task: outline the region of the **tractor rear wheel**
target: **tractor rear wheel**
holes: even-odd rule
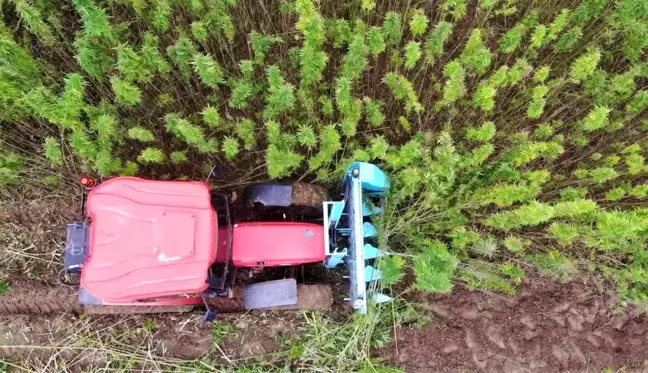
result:
[[[48,314],[71,313],[79,313],[81,310],[81,306],[78,301],[78,295],[75,289],[70,287],[44,287],[31,289],[11,288],[9,292],[0,294],[0,314]]]

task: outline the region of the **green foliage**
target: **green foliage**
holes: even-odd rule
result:
[[[579,231],[578,227],[572,224],[565,223],[553,222],[547,229],[548,233],[549,233],[557,240],[560,245],[568,245],[572,244],[574,240],[579,236]]]
[[[398,45],[401,41],[403,36],[403,32],[402,28],[401,17],[399,13],[393,12],[388,12],[385,17],[382,28],[382,34],[384,35],[385,41],[388,46],[394,46]]]
[[[468,69],[476,72],[482,74],[486,72],[491,63],[492,55],[491,51],[486,46],[482,37],[482,30],[478,29],[474,29],[471,34],[459,58],[460,62]]]
[[[171,8],[169,0],[155,0],[151,14],[152,23],[157,30],[162,31],[166,31],[169,27],[169,19]]]
[[[441,7],[442,10],[450,13],[455,21],[459,21],[467,14],[468,10],[468,5],[466,0],[444,0],[444,1]]]
[[[496,89],[491,85],[487,83],[481,83],[477,88],[474,94],[473,98],[473,102],[475,106],[481,109],[486,112],[491,112],[495,105],[495,101]]]
[[[456,257],[449,252],[446,245],[439,241],[433,241],[427,243],[422,252],[415,258],[416,287],[424,291],[442,293],[449,292],[452,288],[452,284],[451,280],[459,261]]]
[[[271,144],[266,151],[266,159],[269,176],[274,179],[290,175],[294,169],[300,166],[304,158],[303,156],[292,151],[279,149],[275,144]]]
[[[466,95],[465,76],[465,71],[460,62],[455,59],[447,64],[444,68],[443,74],[447,79],[443,89],[443,99],[441,103],[443,105],[449,105]]]
[[[446,43],[452,34],[453,29],[453,25],[450,23],[442,21],[437,24],[432,31],[426,42],[425,47],[426,63],[431,64],[439,57],[443,55],[444,47]]]
[[[138,157],[138,161],[141,163],[152,163],[156,164],[163,163],[165,159],[165,155],[160,149],[152,147],[147,148],[143,149]]]
[[[514,27],[509,30],[504,35],[500,40],[499,45],[499,50],[504,53],[511,53],[517,49],[528,31],[528,27],[524,22],[520,22]]]
[[[231,83],[231,93],[229,101],[229,106],[235,109],[242,109],[247,108],[250,100],[254,93],[254,88],[251,82],[242,80],[238,80]]]
[[[203,110],[201,113],[203,121],[211,128],[219,128],[222,123],[221,116],[216,108],[208,105]]]
[[[263,113],[264,119],[270,119],[275,118],[283,112],[289,112],[294,109],[296,100],[293,86],[284,80],[278,67],[273,65],[267,69],[268,86],[268,93],[266,97],[266,107]]]
[[[13,0],[12,2],[15,6],[16,12],[20,18],[21,23],[32,33],[36,35],[45,45],[52,46],[56,41],[51,28],[48,24],[44,22],[44,16],[39,8],[30,4],[26,1],[22,0]]]
[[[370,53],[372,56],[376,56],[382,53],[386,50],[387,45],[381,28],[375,26],[370,28],[368,32],[367,39],[367,44],[369,48]]]
[[[570,76],[571,80],[575,83],[579,83],[591,75],[595,70],[601,58],[600,50],[596,49],[586,53],[574,61],[575,62],[571,65]]]
[[[425,13],[421,10],[417,9],[412,13],[409,24],[410,28],[410,31],[414,37],[419,36],[424,34],[427,28],[429,21]]]
[[[401,281],[405,274],[405,261],[402,257],[395,255],[391,255],[380,259],[379,264],[379,269],[382,275],[381,280],[381,284],[387,287],[395,284]]]
[[[140,126],[136,126],[129,129],[127,133],[128,138],[142,142],[151,142],[155,140],[154,134],[149,130]]]
[[[371,51],[365,42],[365,35],[362,33],[358,33],[353,36],[349,46],[349,52],[343,57],[341,75],[352,80],[359,78],[363,71],[365,71],[368,65],[368,61],[367,58]]]
[[[537,83],[544,83],[548,78],[551,70],[549,66],[545,65],[540,67],[540,68],[536,70],[533,76],[533,80]]]
[[[222,150],[225,155],[226,158],[231,160],[232,159],[236,158],[240,150],[239,144],[237,140],[234,138],[227,136],[229,137],[225,137],[222,143]]]
[[[159,52],[159,41],[158,37],[150,33],[146,33],[144,36],[144,40],[140,50],[140,57],[144,67],[151,71],[156,71],[161,74],[164,75],[168,74],[170,70],[169,64]]]
[[[204,42],[206,41],[208,37],[208,33],[206,25],[202,22],[200,21],[196,21],[191,23],[191,28],[192,34],[195,39],[200,42]]]
[[[524,244],[522,240],[518,237],[513,236],[509,236],[505,239],[504,243],[505,247],[510,251],[514,253],[519,253],[523,251],[524,249]]]
[[[252,150],[256,145],[256,141],[255,124],[253,120],[245,119],[237,124],[236,129],[237,134],[243,141],[244,145],[244,149],[248,150]]]
[[[596,106],[587,116],[583,121],[582,126],[583,130],[588,131],[592,131],[603,128],[608,122],[608,114],[612,111],[606,107],[600,106]]]
[[[408,42],[405,48],[405,66],[407,69],[411,69],[415,67],[422,54],[421,49],[420,43],[412,41]]]
[[[309,149],[314,148],[317,144],[317,137],[313,128],[310,126],[301,124],[297,133],[297,139],[299,144]]]
[[[171,45],[167,48],[167,54],[171,61],[177,66],[181,73],[187,80],[190,75],[191,71],[190,65],[193,57],[196,53],[196,47],[187,36],[182,36],[177,39],[175,43]]]
[[[0,294],[3,294],[8,292],[10,288],[10,284],[7,280],[4,280],[0,281]],[[6,369],[6,366],[4,364],[4,360],[0,366],[0,368]]]
[[[383,104],[382,102],[372,99],[368,97],[364,97],[363,102],[364,100],[364,107],[366,115],[367,120],[372,127],[380,127],[384,123],[385,117],[382,110]]]
[[[200,153],[212,153],[216,152],[218,147],[214,140],[207,140],[202,128],[188,121],[177,114],[171,113],[165,117],[167,125],[167,131],[178,137],[187,144],[196,148]]]
[[[49,162],[56,166],[62,165],[64,161],[63,155],[59,141],[52,137],[46,137],[44,147],[45,156]]]
[[[130,82],[134,81],[141,82],[150,82],[151,78],[151,72],[143,62],[141,57],[129,46],[125,44],[120,44],[117,48],[117,52],[118,56],[117,61],[117,66],[123,79]]]
[[[405,111],[409,114],[413,111],[417,113],[423,110],[423,107],[418,100],[418,96],[411,82],[405,77],[399,74],[390,72],[385,77],[383,81],[390,88],[396,99],[404,103],[405,107]]]
[[[116,77],[112,77],[110,80],[111,84],[115,97],[116,102],[123,106],[128,107],[135,106],[141,102],[141,90],[135,85]]]
[[[170,154],[170,159],[173,164],[178,164],[182,163],[187,162],[188,158],[187,153],[186,151],[175,151]]]
[[[550,250],[547,254],[529,255],[526,259],[537,266],[540,269],[541,273],[551,276],[559,280],[566,281],[568,280],[577,273],[577,269],[572,259],[562,254],[556,250]]]
[[[372,161],[388,172],[392,185],[379,223],[382,249],[390,253],[377,262],[383,272],[383,286],[396,285],[411,270],[417,289],[446,292],[457,279],[470,286],[511,293],[517,289],[528,264],[560,279],[570,279],[580,267],[595,271],[617,285],[621,302],[647,302],[646,210],[643,204],[648,199],[646,130],[648,64],[644,58],[648,45],[645,0],[594,0],[533,6],[514,0],[481,0],[475,5],[463,0],[444,0],[435,6],[364,0],[344,5],[309,0],[281,1],[277,10],[234,0],[132,0],[112,2],[76,0],[70,9],[41,1],[12,0],[5,4],[0,30],[0,185],[4,196],[27,195],[17,188],[62,186],[82,170],[104,178],[121,175],[176,179],[195,178],[191,167],[219,162],[243,175],[283,179],[305,178],[335,184],[351,161]]]
[[[270,51],[273,45],[284,42],[282,38],[277,36],[273,36],[263,35],[255,31],[251,31],[250,36],[251,46],[253,51],[255,63],[262,63],[267,55]]]
[[[195,53],[192,58],[192,63],[194,67],[194,70],[198,75],[203,84],[215,89],[218,85],[225,83],[224,74],[220,66],[215,62],[211,56],[199,53]]]

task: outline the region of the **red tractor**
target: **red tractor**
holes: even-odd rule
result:
[[[237,270],[252,274],[271,267],[291,267],[309,263],[325,263],[329,268],[343,262],[350,266],[352,302],[355,308],[366,312],[366,281],[377,280],[379,274],[372,268],[367,270],[373,278],[366,278],[364,252],[373,234],[367,234],[371,213],[363,214],[362,210],[369,207],[362,200],[361,170],[383,173],[371,164],[354,163],[345,178],[345,200],[327,203],[325,190],[311,184],[301,183],[290,184],[266,183],[246,187],[239,199],[234,192],[221,193],[212,191],[208,183],[183,181],[154,181],[131,177],[118,177],[96,184],[91,178],[82,178],[81,182],[88,190],[84,198],[84,220],[69,225],[64,266],[60,278],[66,284],[79,284],[80,303],[89,309],[121,312],[123,306],[134,306],[142,312],[166,312],[182,306],[206,304],[208,311],[206,319],[213,319],[216,310],[210,303],[212,299],[242,298],[246,309],[263,309],[283,307],[328,308],[333,301],[329,285],[297,285],[296,279],[288,278],[247,284],[241,290],[233,285],[240,280]],[[368,197],[382,195],[388,184],[384,181],[380,188],[367,191]],[[381,255],[374,249],[371,260]],[[355,265],[359,260],[363,269]],[[360,280],[356,268],[362,272]]]

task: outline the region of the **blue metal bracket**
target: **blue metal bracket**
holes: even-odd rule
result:
[[[344,188],[344,196],[343,201],[324,202],[325,247],[327,259],[325,264],[329,269],[344,263],[350,284],[350,295],[349,300],[356,311],[362,314],[367,313],[368,299],[368,282],[380,280],[380,272],[375,266],[375,259],[383,255],[382,251],[370,243],[378,234],[377,230],[371,223],[371,216],[382,213],[381,203],[382,198],[389,188],[389,183],[385,173],[373,164],[361,162],[355,162],[348,167],[343,180]],[[387,296],[381,295],[381,302]],[[379,294],[373,294],[374,299]],[[366,199],[371,199],[369,204]]]

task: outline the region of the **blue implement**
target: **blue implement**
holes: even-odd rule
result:
[[[363,248],[364,252],[364,259],[366,260],[375,259],[383,255],[383,252],[379,249],[368,243],[366,244],[365,244]]]
[[[377,231],[375,227],[370,223],[369,222],[365,222],[363,225],[364,234],[363,232],[363,234],[365,238],[369,238],[377,236]]]
[[[373,261],[383,255],[382,251],[367,241],[371,241],[379,234],[376,228],[371,222],[372,216],[383,213],[382,198],[389,188],[389,182],[385,173],[373,164],[361,162],[354,162],[349,166],[343,180],[344,188],[344,196],[343,201],[326,202],[324,217],[326,256],[325,264],[329,269],[344,263],[349,282],[349,301],[357,312],[366,315],[369,297],[369,288],[376,288],[371,283],[380,279],[381,275],[379,270],[375,268]],[[389,297],[384,294],[381,300]]]

